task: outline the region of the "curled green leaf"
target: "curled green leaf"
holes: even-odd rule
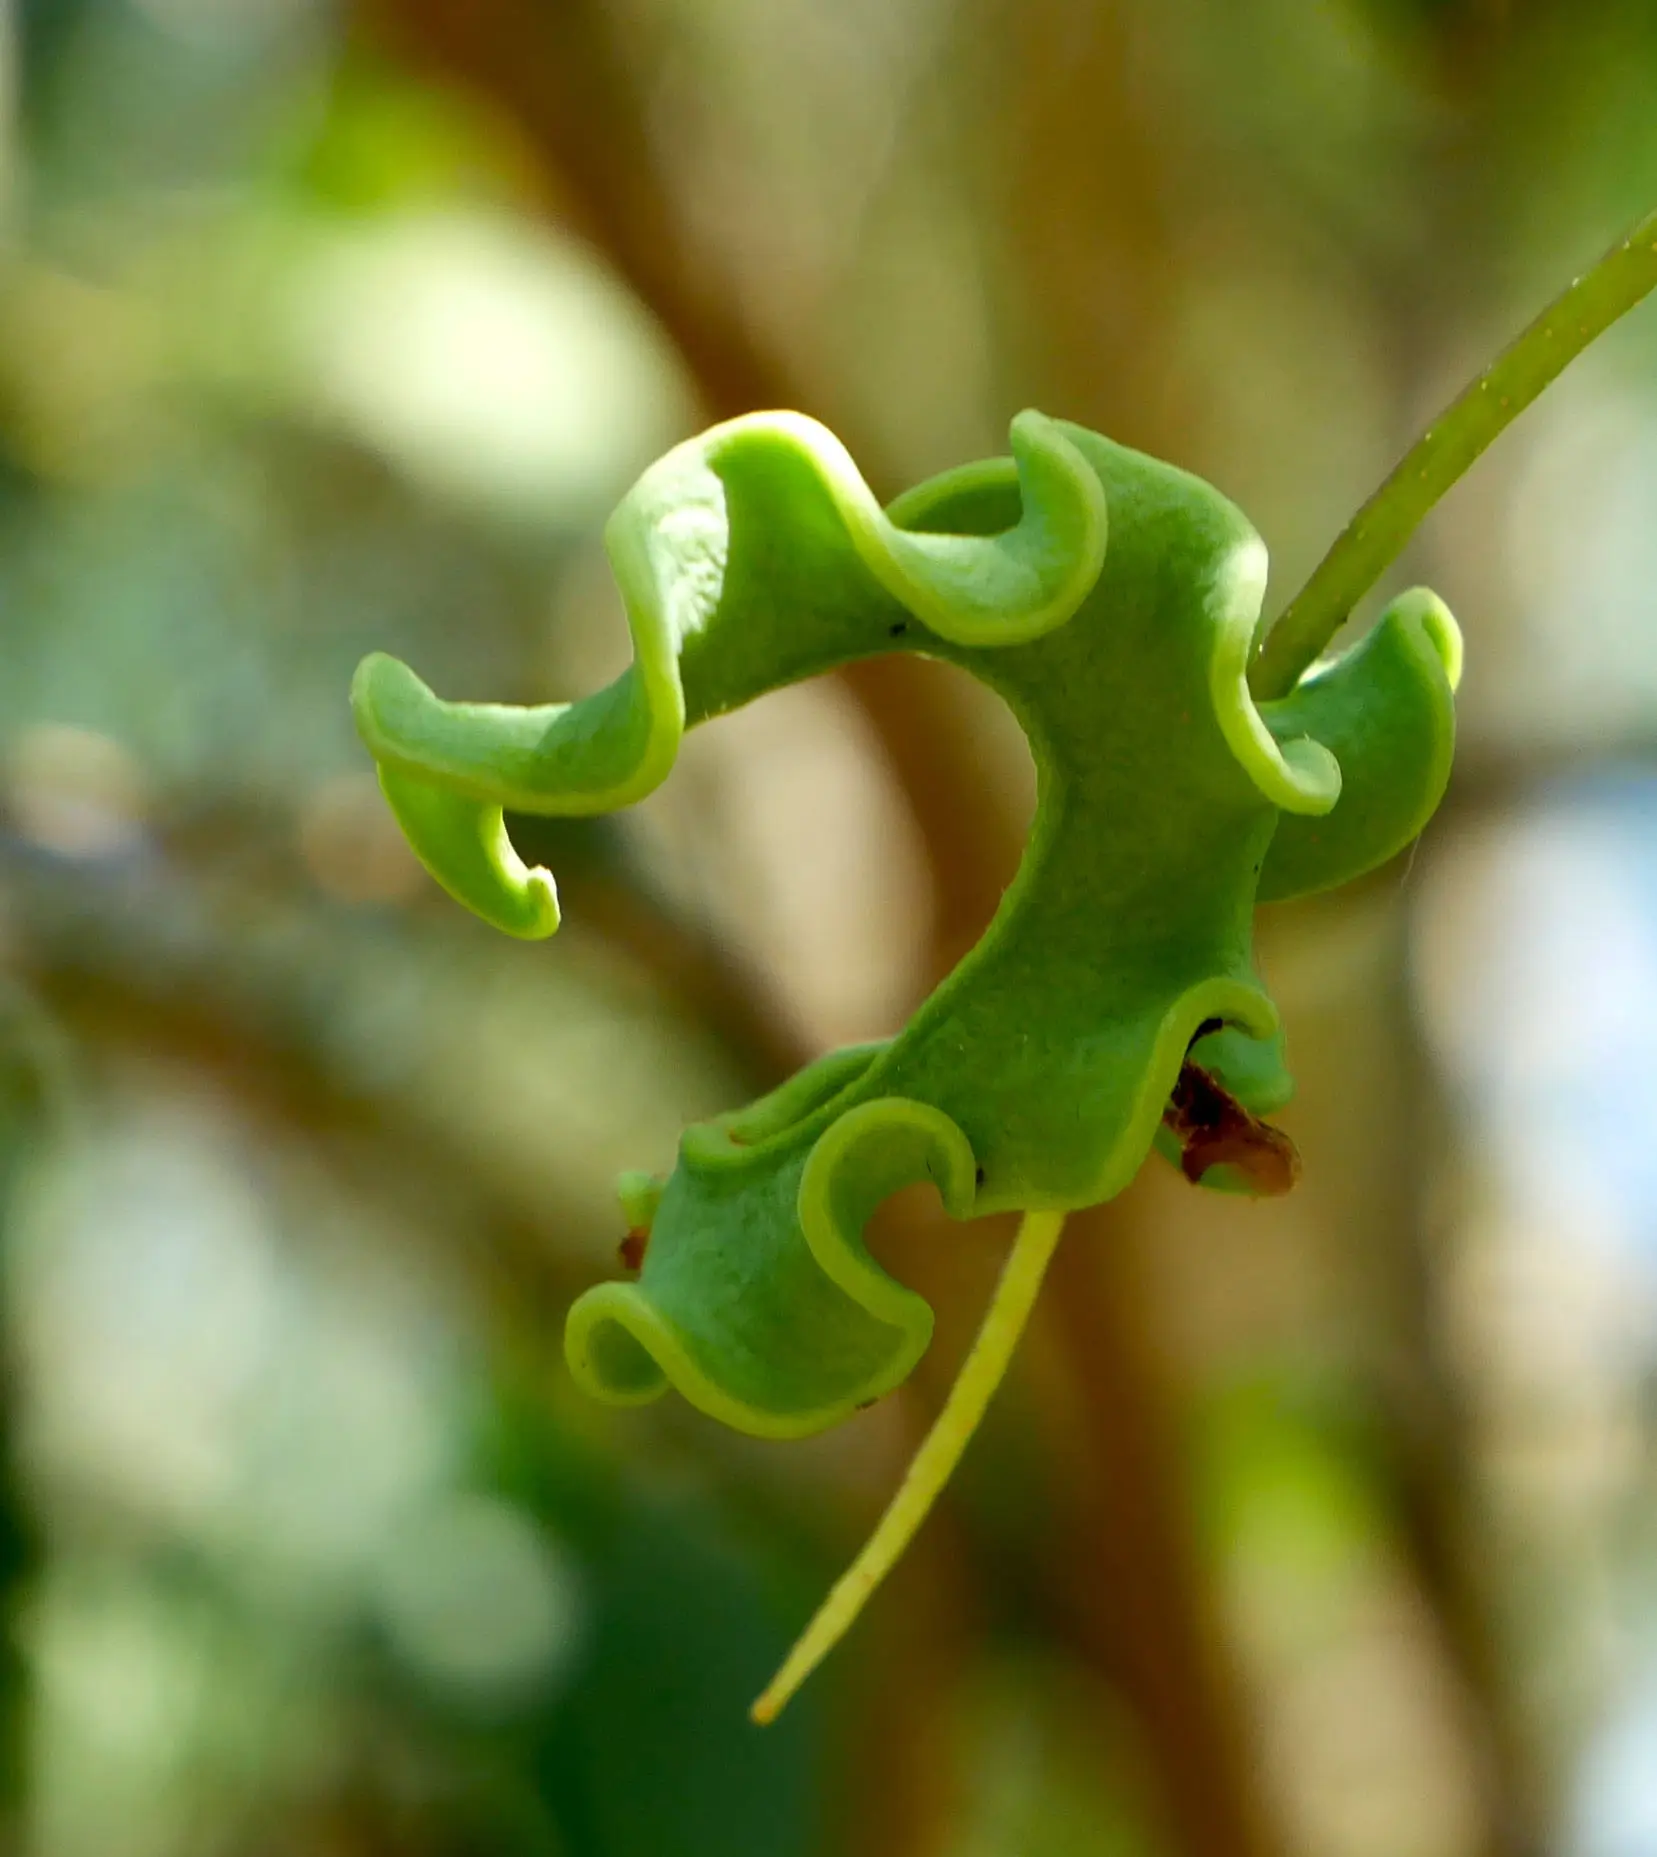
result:
[[[797,414],[754,415],[689,441],[645,473],[606,533],[634,639],[635,663],[614,685],[583,702],[529,709],[443,702],[394,659],[368,659],[354,688],[358,722],[410,841],[454,896],[513,934],[546,935],[558,924],[551,878],[516,859],[500,809],[586,814],[632,803],[666,776],[684,728],[851,659],[906,649],[958,663],[1003,696],[1028,735],[1038,771],[1038,805],[1023,865],[980,943],[892,1041],[830,1055],[751,1107],[688,1130],[666,1182],[630,1176],[624,1192],[637,1278],[594,1287],[570,1311],[566,1349],[579,1382],[609,1400],[638,1403],[672,1386],[707,1413],[749,1432],[780,1437],[818,1430],[901,1382],[930,1339],[931,1309],[872,1260],[861,1235],[875,1204],[904,1185],[932,1182],[952,1218],[1003,1210],[1058,1212],[1107,1200],[1130,1181],[1155,1141],[1206,1185],[1275,1191],[1249,1163],[1250,1128],[1288,1095],[1277,1013],[1251,965],[1255,900],[1328,887],[1383,862],[1411,839],[1437,804],[1450,763],[1459,639],[1449,613],[1428,593],[1404,595],[1363,643],[1274,703],[1257,704],[1246,682],[1265,582],[1265,548],[1240,511],[1201,480],[1075,427],[1025,412],[1012,426],[1012,456],[944,473],[881,510],[833,435]],[[1229,1117],[1227,1133],[1190,1129],[1196,1112]]]

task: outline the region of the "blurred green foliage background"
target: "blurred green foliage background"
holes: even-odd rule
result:
[[[0,1453],[0,1849],[57,1857],[1643,1857],[1657,1849],[1657,1075],[1657,314],[1639,315],[1582,361],[1434,517],[1401,575],[1440,587],[1469,634],[1461,771],[1421,853],[1334,899],[1264,912],[1261,958],[1288,1021],[1306,1179],[1290,1202],[1219,1204],[1154,1164],[1122,1202],[1076,1220],[1021,1361],[947,1504],[834,1664],[769,1732],[745,1707],[894,1484],[976,1322],[1006,1236],[903,1197],[883,1223],[881,1254],[939,1306],[939,1340],[912,1387],[803,1446],[739,1439],[674,1403],[616,1413],[574,1395],[558,1352],[562,1309],[615,1263],[614,1173],[667,1164],[680,1124],[751,1095],[824,1046],[892,1029],[978,934],[1015,864],[1031,786],[1022,740],[990,698],[938,666],[893,660],[778,696],[692,740],[663,793],[614,821],[518,825],[561,876],[567,925],[539,949],[500,940],[441,898],[403,850],[351,731],[344,692],[365,649],[396,651],[447,694],[532,702],[593,689],[627,650],[598,530],[636,471],[683,434],[750,407],[792,404],[831,423],[881,492],[1003,445],[1009,415],[1033,403],[1210,476],[1268,537],[1278,605],[1434,407],[1657,193],[1657,7],[1640,0],[14,0],[0,8],[0,1170],[6,1401]]]

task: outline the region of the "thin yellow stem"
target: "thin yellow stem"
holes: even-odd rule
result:
[[[939,1415],[912,1462],[894,1498],[856,1559],[835,1585],[750,1713],[756,1724],[769,1724],[849,1629],[876,1588],[911,1542],[957,1465],[1004,1375],[1026,1323],[1065,1222],[1064,1212],[1030,1212],[1025,1214],[977,1337]]]

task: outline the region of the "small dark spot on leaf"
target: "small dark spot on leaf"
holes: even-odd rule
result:
[[[649,1241],[649,1230],[635,1227],[627,1233],[618,1247],[619,1259],[626,1270],[637,1272],[642,1268]]]
[[[888,628],[888,635],[892,637],[903,636],[908,630],[907,620],[891,623]]]
[[[975,1181],[978,1186],[982,1186],[985,1182],[986,1176],[986,1170],[981,1166],[976,1169],[975,1176]]]

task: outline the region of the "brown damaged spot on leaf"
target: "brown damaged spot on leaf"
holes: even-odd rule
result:
[[[650,1237],[649,1229],[644,1228],[633,1228],[628,1231],[618,1247],[618,1253],[622,1266],[627,1270],[635,1273],[642,1269]]]
[[[1180,1143],[1182,1172],[1196,1184],[1212,1166],[1227,1165],[1237,1170],[1256,1196],[1276,1196],[1289,1192],[1297,1181],[1301,1162],[1294,1144],[1284,1132],[1254,1116],[1209,1074],[1187,1058],[1162,1119]]]

